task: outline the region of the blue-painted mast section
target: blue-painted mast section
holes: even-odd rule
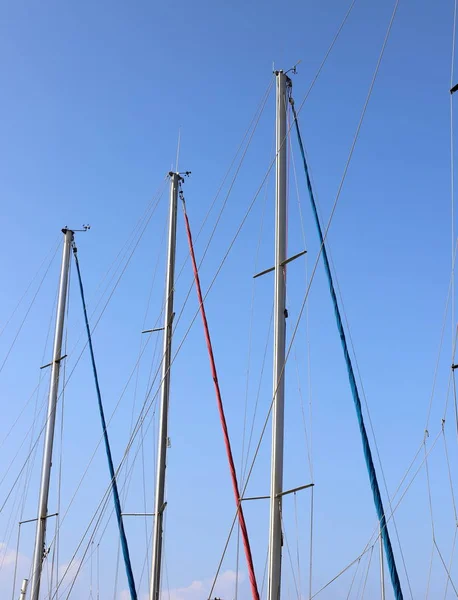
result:
[[[137,600],[137,596],[126,535],[125,532],[121,510],[121,506],[112,456],[108,435],[96,365],[92,341],[92,337],[89,324],[83,286],[76,245],[73,243],[73,250],[77,271],[87,333],[92,366],[94,377],[100,415],[101,419],[106,452],[111,480],[115,510],[119,531],[123,556],[125,565],[130,595],[131,600]]]
[[[312,186],[304,149],[293,99],[290,97],[296,131],[306,177],[310,199],[321,246],[324,264],[329,286],[339,333],[346,363],[350,385],[355,406],[363,447],[364,455],[368,472],[376,510],[380,525],[380,529],[386,556],[395,598],[397,600],[404,600],[387,525],[379,486],[363,416],[361,403],[351,358],[349,352],[342,320],[340,312],[325,244]]]

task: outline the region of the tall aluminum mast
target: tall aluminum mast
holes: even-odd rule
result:
[[[286,130],[286,119],[288,102],[287,95],[287,86],[290,80],[283,71],[276,71],[276,223],[275,248],[274,329],[273,390],[274,398],[272,412],[272,442],[269,543],[268,576],[268,600],[279,600],[281,580],[282,538],[281,518],[283,475],[284,417],[284,397],[286,310],[286,270],[284,265],[286,258],[286,161],[287,153]]]
[[[165,480],[168,427],[168,418],[170,383],[170,372],[171,358],[174,287],[177,208],[178,188],[182,179],[179,173],[170,172],[170,198],[166,284],[165,318],[164,327],[161,402],[160,413],[157,472],[154,518],[152,562],[151,575],[150,600],[159,600],[162,559],[163,535],[163,518],[165,506]]]
[[[60,370],[62,342],[65,316],[68,284],[69,265],[74,234],[73,230],[63,229],[64,239],[58,298],[53,354],[51,366],[51,378],[48,401],[48,406],[41,479],[33,563],[31,582],[31,600],[38,600],[39,596],[45,546],[46,523],[48,512],[48,503],[54,434],[59,386],[59,374]]]

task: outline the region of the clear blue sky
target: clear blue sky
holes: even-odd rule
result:
[[[101,294],[100,282],[175,160],[178,132],[181,127],[180,168],[193,171],[185,186],[189,215],[196,234],[271,78],[272,64],[285,69],[302,60],[293,82],[296,102],[301,102],[350,3],[328,0],[313,3],[231,2],[128,3],[84,0],[77,3],[4,1],[0,21],[0,193],[2,199],[0,321],[3,325],[47,254],[60,243],[60,227],[91,223],[92,231],[77,238],[90,312]],[[402,0],[331,230],[329,239],[389,489],[393,493],[422,441],[450,274],[449,93],[453,2],[431,3]],[[214,574],[233,515],[233,500],[200,322],[196,321],[174,365],[171,403],[165,587],[174,591],[173,600],[201,600]],[[309,301],[315,497],[314,591],[357,556],[371,535],[376,521],[350,394],[326,282],[320,265]],[[301,113],[302,128],[322,215],[329,215],[391,13],[392,3],[359,1]],[[257,269],[270,267],[273,255],[273,182],[270,178],[266,203],[262,192],[208,298],[208,312],[237,464],[241,461],[252,282],[264,203],[266,210]],[[98,327],[94,340],[107,412],[111,413],[137,360],[141,329],[152,326],[160,313],[165,255],[163,237],[167,208],[165,193]],[[50,345],[43,350],[53,309],[60,248],[0,377],[1,442],[31,395],[39,378],[39,365],[50,361]],[[66,507],[101,435],[89,364],[85,354],[68,384],[64,430],[62,506]],[[274,106],[271,94],[202,270],[202,285],[206,290],[272,158]],[[431,549],[431,530],[424,468],[395,514],[414,597],[424,596]],[[105,458],[100,449],[61,530],[61,562],[68,562],[108,482]],[[288,366],[285,488],[310,481],[294,361]],[[450,559],[455,525],[442,439],[431,457],[430,472],[437,541],[447,563]],[[269,322],[273,281],[267,276],[256,283],[248,414],[253,410]],[[137,394],[131,381],[110,429],[117,463],[127,442],[134,399],[136,415],[143,400],[152,357],[153,339],[139,369]],[[246,510],[258,577],[262,581],[268,526],[267,505],[249,505]],[[440,430],[450,365],[451,343],[449,318],[430,424],[431,437]],[[74,367],[81,349],[82,312],[73,272],[68,331],[68,370]],[[302,595],[308,592],[309,492],[297,496]],[[105,598],[112,598],[116,556],[116,532],[112,521],[100,546]],[[16,429],[0,449],[0,479],[5,473],[33,421],[33,401]],[[305,290],[304,259],[289,267],[289,327],[295,323]],[[313,267],[318,248],[300,164],[296,159],[305,222],[308,271]],[[248,491],[251,496],[269,493],[269,428]],[[140,580],[146,544],[143,522],[127,522],[136,576]],[[307,331],[302,321],[295,348],[304,402],[308,404]],[[0,513],[0,541],[14,551],[16,531],[9,537],[23,489]],[[292,254],[302,249],[293,171],[291,166],[289,249]],[[152,511],[155,441],[149,430],[144,440],[147,510]],[[0,365],[4,359],[44,269],[0,340]],[[270,400],[271,350],[269,346],[254,436],[257,440]],[[131,512],[144,510],[140,454],[124,509]],[[443,597],[446,580],[437,552],[433,564],[430,597]],[[292,557],[297,558],[293,499],[285,501],[285,521]],[[35,517],[40,449],[22,518]],[[447,412],[446,431],[453,479],[458,463],[452,411]],[[236,569],[234,542],[222,567],[226,574],[221,590],[225,600],[233,596],[230,570]],[[345,599],[353,574],[351,570],[318,598]],[[176,289],[176,313],[180,312],[193,277],[187,263]],[[182,339],[197,307],[193,292],[177,327],[176,344]],[[2,502],[26,454],[28,439],[0,489]],[[31,555],[33,526],[27,525],[21,539],[23,572]],[[220,199],[195,247],[201,257],[221,204]],[[73,597],[88,598],[91,566],[87,563]],[[11,593],[12,565],[5,561],[0,574],[1,594]],[[188,254],[180,213],[177,254],[178,270]],[[378,567],[375,553],[366,596],[376,597]],[[295,597],[288,555],[285,547],[285,595]],[[148,303],[155,261],[160,264]],[[55,482],[49,510],[56,513]],[[121,568],[118,592],[127,587]],[[410,597],[404,572],[400,567],[406,598]],[[38,399],[47,395],[44,381]],[[194,581],[203,583],[183,592]],[[243,599],[250,590],[242,583]]]

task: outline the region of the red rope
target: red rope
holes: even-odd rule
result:
[[[251,551],[247,529],[240,497],[239,488],[231,447],[224,410],[213,351],[200,283],[200,279],[196,262],[190,226],[183,198],[183,209],[188,240],[190,253],[194,274],[196,288],[208,351],[211,370],[216,396],[219,414],[223,431],[225,445],[231,476],[233,489],[238,512],[238,518],[241,531],[249,575],[253,600],[259,600],[259,594],[254,569]]]

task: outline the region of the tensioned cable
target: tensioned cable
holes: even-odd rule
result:
[[[292,577],[297,597],[298,600],[301,600],[301,596],[300,587],[297,582],[294,570],[294,565],[292,556],[289,544],[287,535],[286,534],[286,530],[283,518],[282,513],[280,513],[280,518],[282,535],[282,539],[286,548],[288,556],[291,569]]]
[[[346,600],[350,600],[350,596],[354,586],[360,565],[360,561],[359,561],[356,568],[352,578],[351,581],[348,593],[346,597]]]
[[[332,47],[336,40],[337,36],[336,37],[332,45],[330,46]],[[104,308],[105,309],[106,308],[106,304]],[[70,374],[69,379],[71,375],[72,374]],[[340,33],[340,32],[341,31],[337,32]],[[103,315],[103,310],[102,313]],[[354,2],[353,3],[354,5]],[[323,62],[323,64],[324,64],[324,63]],[[119,280],[118,279],[118,281],[119,281]],[[115,287],[116,287],[116,286],[115,285]],[[111,297],[111,296],[110,295],[110,297]],[[100,320],[100,317],[99,318]]]
[[[158,204],[163,192],[164,188],[163,188],[160,195],[157,200],[152,212],[147,219],[131,252],[109,296],[105,303],[105,304],[92,329],[92,333],[96,329],[105,311],[129,264],[135,251],[138,246]],[[59,399],[79,363],[85,350],[88,345],[88,342],[86,342],[75,363],[59,395]],[[46,426],[46,421],[34,445],[35,446],[38,442],[40,437]],[[1,513],[2,508],[0,508]],[[132,378],[133,373],[131,375]]]
[[[2,512],[15,488],[19,481],[24,470],[27,468],[29,460],[39,441],[40,437],[44,430],[44,426],[40,432],[37,438],[31,447],[29,453],[26,458],[21,468],[3,502],[0,507],[0,513]],[[18,455],[22,447],[27,440],[27,437],[24,437],[20,447],[12,461],[9,466],[1,482],[2,483],[9,472],[14,461]],[[46,405],[46,401],[44,401],[40,410],[37,416],[38,417],[44,409]],[[31,432],[34,428],[35,424],[33,422],[28,431]]]
[[[30,485],[30,477],[36,457],[36,449],[32,458],[31,447],[33,443],[35,425],[37,421],[39,412],[38,409],[39,393],[41,384],[44,377],[43,371],[40,371],[38,384],[24,407],[27,407],[31,400],[35,397],[35,403],[31,428],[26,436],[30,438],[29,451],[29,456],[30,460],[29,465],[24,477],[24,485],[22,497],[22,501],[19,520],[17,546],[15,557],[15,562],[13,582],[12,600],[15,600],[16,584],[17,571],[19,554],[19,543],[21,524],[24,518],[25,505]],[[57,292],[56,294],[55,303],[49,319],[48,330],[43,349],[42,360],[43,365],[46,359],[46,354],[48,346],[54,313],[57,302]],[[22,410],[18,419],[14,424],[0,446],[1,447],[16,424],[25,409]]]
[[[230,184],[226,195],[202,255],[198,267],[200,269],[206,257],[213,239],[234,186],[255,133],[267,101],[273,82],[272,80],[265,94],[250,136]],[[260,189],[258,190],[253,201],[245,215],[241,225],[232,241],[228,251],[221,262],[220,267],[217,272],[214,279],[216,278],[231,249],[233,244],[238,236],[245,221],[258,196]],[[174,319],[174,327],[173,332],[176,330],[183,314],[185,307],[192,292],[193,287],[193,283],[191,283],[179,314]],[[184,261],[183,265],[177,277],[178,279],[187,261]],[[261,186],[261,189],[270,171],[270,168],[265,177]],[[198,310],[191,323],[191,327],[198,314]],[[186,332],[185,337],[186,339],[188,331]]]
[[[371,551],[369,555],[368,564],[364,581],[361,594],[361,600],[365,599],[364,598],[365,592],[367,585],[369,573],[373,555],[374,547],[375,546],[372,546]]]
[[[151,219],[157,208],[159,202],[162,197],[168,177],[164,177],[161,183],[152,195],[143,213],[139,218],[112,262],[105,274],[101,279],[96,289],[95,293],[96,295],[103,283],[113,269],[113,273],[104,289],[100,295],[99,299],[94,303],[94,307],[90,315],[91,321],[98,307],[120,268],[123,262],[129,255],[129,251],[132,252],[132,247],[135,242],[136,236],[141,235],[142,229]]]
[[[148,217],[130,254],[104,306],[94,325],[93,330],[94,331],[103,315],[116,289],[130,262],[135,251],[138,246],[149,223],[157,207],[163,192],[164,186],[163,187],[149,217]],[[87,342],[86,342],[73,367],[66,382],[65,383],[60,395],[59,394],[59,399],[75,370],[88,344]],[[14,487],[18,481],[21,474],[26,465],[26,462],[21,469],[20,473],[2,506],[0,508],[0,512],[1,512]],[[39,441],[40,437],[46,426],[46,422],[45,422],[35,442],[31,451],[35,448]]]
[[[99,525],[107,507],[106,495],[110,493],[111,487],[110,485],[105,492],[99,504],[98,508],[92,518],[72,558],[68,564],[68,566],[61,580],[62,582],[73,563],[73,562],[79,549],[83,542],[92,524],[96,517],[99,510],[103,512],[99,515],[95,529],[92,535],[94,535]],[[61,524],[67,515],[69,509],[84,478],[87,473],[89,466],[88,466],[80,481],[80,482],[61,521]],[[132,439],[130,444],[126,450],[122,459],[116,471],[116,476],[118,476],[119,472],[125,461],[133,441]],[[97,449],[94,452],[89,464],[91,463],[96,453]],[[130,377],[132,377],[135,371],[136,366],[135,365]],[[123,394],[125,392],[129,383],[129,381],[125,386]],[[147,412],[143,418],[142,424],[147,416]],[[148,425],[145,432],[146,433],[150,425]],[[78,573],[80,569],[78,569],[78,572],[75,576],[75,581]],[[102,440],[100,440],[98,445],[100,444]],[[157,396],[156,392],[155,399]],[[133,468],[133,463],[131,468]]]
[[[371,547],[368,548],[363,550],[363,551],[357,558],[352,561],[338,573],[328,582],[324,585],[316,592],[313,594],[312,599],[317,597],[320,593],[326,589],[354,565],[360,562],[362,558],[366,553],[370,551]]]
[[[438,353],[433,376],[432,388],[429,401],[426,420],[425,431],[428,431],[433,401],[434,398],[440,361],[443,345],[448,313],[451,298],[451,294],[453,279],[453,273],[450,276],[442,324],[439,345]],[[455,261],[458,245],[458,239],[454,249],[454,259]]]
[[[298,582],[298,587],[301,594],[302,584],[301,572],[300,563],[301,565],[300,556],[299,531],[298,513],[297,506],[297,492],[294,492],[294,514],[296,537],[296,558],[297,562]]]
[[[335,314],[338,329],[344,354],[352,394],[356,410],[365,459],[377,514],[380,524],[381,532],[394,592],[397,600],[402,600],[403,596],[396,564],[389,533],[385,521],[385,512],[371,451],[363,416],[359,390],[356,380],[353,364],[350,356],[339,305],[337,298],[325,243],[315,201],[311,182],[296,111],[292,97],[290,96],[291,104],[300,148],[303,160],[305,173],[316,226],[318,231],[319,240],[322,247],[322,254]]]
[[[301,411],[305,437],[306,441],[311,481],[314,482],[313,456],[312,419],[312,395],[311,372],[311,359],[309,313],[309,307],[307,302],[305,310],[306,347],[307,351],[307,371],[308,387],[309,409],[308,413],[309,421],[309,428],[307,428],[305,413],[305,409],[301,386],[296,350],[295,353],[296,373],[301,406]],[[308,600],[312,598],[313,578],[313,552],[314,510],[314,487],[310,487],[310,492],[311,496],[310,501],[309,541]],[[305,250],[307,246],[303,214],[300,197],[299,187],[291,137],[289,138],[296,192],[303,244]],[[305,269],[305,281],[308,282],[308,257],[306,253],[304,257]],[[298,569],[301,567],[298,559]]]
[[[379,56],[357,127],[344,170],[337,192],[328,221],[323,233],[323,243],[322,243],[312,270],[311,275],[291,339],[285,358],[285,362],[283,366],[281,376],[283,372],[291,350],[310,290],[322,252],[323,246],[326,240],[337,206],[354,152],[359,135],[380,67],[388,40],[390,35],[400,0],[396,0]],[[260,439],[245,484],[245,489],[250,478],[270,415],[276,392],[275,390],[265,423],[261,433]],[[210,592],[210,597],[213,592],[214,587],[222,562],[221,561]],[[298,115],[303,104],[303,102],[296,114]],[[251,210],[254,200],[248,209]],[[246,216],[240,225],[243,226]],[[268,169],[272,168],[273,162]],[[232,532],[233,526],[232,525],[230,536]],[[227,547],[226,543],[224,553]]]
[[[37,277],[42,268],[50,255],[52,256],[51,261],[60,247],[60,237],[59,235],[57,246],[54,250],[50,250],[41,263],[32,279],[18,302],[10,315],[7,319],[5,323],[0,331],[0,338],[11,321],[14,317],[16,313],[23,301],[26,297],[29,291]],[[54,248],[54,245],[51,247]]]
[[[254,409],[252,418],[252,422],[247,447],[245,457],[244,466],[241,479],[242,484],[245,485],[245,477],[249,462],[249,455],[251,448],[258,407],[261,394],[261,390],[269,345],[269,343],[272,331],[273,319],[273,302],[269,321],[261,366],[258,383],[256,396]]]
[[[456,597],[458,597],[458,591],[452,579],[448,568],[445,562],[438,546],[437,541],[438,540],[434,539],[434,544],[441,561],[444,568],[447,574],[447,579],[450,583],[452,586]]]
[[[93,372],[99,411],[102,424],[103,434],[108,463],[116,515],[128,582],[131,600],[137,600],[137,595],[126,535],[123,521],[117,482],[115,475],[110,443],[109,442],[107,427],[102,400],[92,340],[92,335],[88,318],[82,279],[76,244],[73,242],[73,253],[75,261],[85,322],[87,331],[89,349]]]
[[[204,297],[204,301],[215,281],[240,232],[256,200],[275,161],[273,160],[265,176],[241,222],[232,240],[226,253],[223,258],[217,271]],[[353,7],[355,2],[353,2],[348,12],[331,45],[325,58],[320,67],[319,72],[316,77],[309,90],[310,91],[331,51]],[[174,356],[171,362],[172,365],[193,324],[196,317],[197,317],[198,311],[197,311]],[[300,111],[306,99],[304,99],[298,112]],[[135,432],[133,438],[137,434]],[[128,446],[131,446],[130,442]]]
[[[259,193],[259,191],[258,191],[243,220],[239,228],[236,233],[235,237],[232,242],[218,270],[212,283],[213,283],[222,267],[222,265],[225,261],[225,260],[231,249],[235,240],[240,232],[241,228],[242,228],[245,221]],[[331,50],[335,42],[340,32],[342,27],[341,27],[338,32],[331,45]],[[323,61],[321,68],[320,66],[320,70],[321,69],[324,63]],[[351,7],[351,9],[354,4],[354,2],[353,2]],[[272,164],[269,170],[269,172],[271,167],[272,169]],[[348,13],[346,17],[347,19],[348,15]],[[195,318],[195,316],[193,320],[194,322]],[[189,332],[189,328],[188,330],[187,334]],[[328,55],[330,51],[330,50],[329,50]],[[186,333],[185,338],[187,335]],[[261,186],[262,187],[263,183]],[[209,289],[207,292],[208,293]],[[192,327],[192,322],[191,325]],[[175,355],[176,356],[177,352]]]
[[[54,252],[42,278],[34,295],[29,305],[12,342],[0,367],[0,373],[1,373],[10,355],[21,332],[23,327],[39,293],[52,264],[57,252],[57,248]]]
[[[454,279],[455,269],[455,209],[454,186],[454,128],[453,119],[454,115],[453,106],[453,96],[450,92],[450,180],[451,202],[451,259],[452,285],[451,294],[452,292],[451,312],[452,340],[455,327],[455,283]],[[450,91],[454,85],[454,76],[456,36],[457,4],[457,0],[454,1],[454,7],[452,40],[451,57],[450,80]],[[452,361],[454,361],[454,345],[452,348]]]
[[[134,417],[137,404],[137,399],[142,351],[144,344],[144,335],[140,333],[140,340],[136,370],[130,423],[129,436],[132,434],[134,423]],[[152,274],[150,277],[151,281],[142,324],[142,332],[146,329],[148,316],[154,289],[161,253],[158,252],[156,261],[155,261]],[[144,509],[145,515],[147,510],[144,455],[143,444],[142,445],[142,473]],[[156,360],[156,356],[159,345],[159,336],[156,335],[155,342],[148,381],[151,377],[151,374]],[[118,579],[118,566],[120,547],[120,540],[118,540],[118,546],[116,566],[115,585],[114,598],[116,594]],[[145,516],[146,559],[148,560],[149,554],[148,532],[147,519]],[[166,228],[165,224],[163,230],[159,244],[159,248],[163,247],[163,243],[165,236]],[[122,500],[125,504],[129,487],[125,486],[123,492],[123,496]],[[126,461],[126,471],[129,471],[129,456]],[[159,316],[156,320],[155,327],[159,320]],[[155,446],[153,438],[153,450]],[[139,586],[142,584],[140,580]]]
[[[164,192],[167,179],[165,178],[161,187],[160,187],[150,203],[144,217],[140,219],[138,224],[135,229],[139,229],[137,240],[133,246],[111,291],[105,303],[92,328],[93,333],[94,332],[106,310],[123,276],[126,271],[139,244],[157,208]],[[81,359],[84,352],[88,345],[88,342],[86,341],[68,377],[66,384],[68,383]],[[81,332],[80,337],[74,346],[72,352],[75,350],[81,337],[82,333]],[[94,315],[95,308],[91,314],[90,321]],[[101,299],[97,302],[97,306],[103,300]],[[147,213],[151,211],[149,215]],[[130,245],[134,242],[132,241]]]
[[[114,287],[99,316],[94,327],[94,330],[104,313],[112,296],[122,277],[136,249],[157,206],[160,198],[160,195],[153,209],[153,211],[146,220],[146,222],[133,249],[116,282]],[[77,365],[88,343],[86,343],[73,368],[65,385],[67,384]],[[4,506],[13,490],[27,463],[27,460],[20,472],[20,473],[8,495],[3,505]],[[41,434],[46,426],[46,422],[31,449],[32,452],[38,444]],[[62,388],[61,395],[64,391]]]
[[[232,241],[232,243],[221,264],[219,269],[216,274],[213,280],[212,286],[214,282],[233,245],[240,232],[243,225],[255,201],[258,194],[257,194],[253,201],[249,210],[245,215],[244,219],[242,223],[238,229],[235,236]],[[173,363],[180,350],[183,343],[187,336],[196,317],[198,313],[197,312],[188,329],[182,341],[171,362],[171,364]],[[115,289],[126,268],[129,261],[139,242],[138,240],[122,272],[116,283]],[[101,316],[102,316],[105,309],[114,292],[114,289],[108,299],[94,327],[94,330],[100,320]],[[87,344],[86,343],[78,359],[69,376],[69,380],[73,373],[84,351]],[[131,442],[132,442],[138,432],[138,428],[131,438]],[[146,227],[146,224],[140,236],[140,239]],[[127,447],[130,447],[131,443],[129,443]],[[157,392],[153,399],[154,402]],[[139,419],[140,423],[144,420]],[[193,290],[191,286],[190,291]],[[151,401],[150,406],[151,408],[152,403]],[[147,223],[149,222],[150,216]],[[233,184],[235,180],[234,178]],[[151,392],[151,388],[149,394]],[[142,415],[142,411],[140,414]]]
[[[65,393],[61,395],[60,408],[60,428],[59,451],[59,456],[57,490],[57,501],[55,521],[55,537],[56,541],[53,547],[50,593],[52,591],[54,568],[56,572],[56,585],[58,580],[60,549],[60,531],[59,520],[61,511],[63,464],[63,451],[64,429],[65,405]],[[63,355],[66,356],[68,351],[68,326],[71,300],[71,288],[72,264],[70,260],[68,270],[67,293],[65,324],[66,322]],[[65,381],[67,372],[67,363],[63,360],[62,380]]]
[[[230,471],[233,489],[238,512],[239,524],[242,535],[250,581],[252,595],[254,600],[259,600],[259,593],[254,568],[249,538],[244,515],[236,472],[223,404],[221,392],[218,380],[216,365],[213,352],[212,344],[201,287],[199,272],[195,255],[190,225],[186,210],[186,206],[184,196],[181,189],[180,194],[185,222],[189,248],[194,275],[195,283],[209,357],[212,377],[214,384],[218,407]]]
[[[304,400],[302,392],[302,388],[297,355],[297,347],[294,350],[294,357],[297,383],[304,431],[305,441],[307,449],[307,456],[309,464],[311,482],[313,483],[312,449],[311,444],[312,439],[310,431],[310,438],[306,422]],[[307,246],[301,203],[297,173],[292,144],[291,135],[289,138],[289,148],[293,170],[294,179],[301,229],[303,245],[304,251]],[[305,321],[307,357],[307,373],[309,384],[309,392],[311,388],[310,380],[311,376],[310,351],[309,321],[308,308],[307,303]],[[308,278],[307,259],[307,255],[304,256],[305,268],[305,282]],[[309,406],[310,429],[312,424],[311,413],[311,393],[309,393]],[[289,112],[288,114],[288,122],[290,125]],[[286,301],[289,303],[288,296]]]
[[[247,450],[245,458],[246,431],[248,411],[248,404],[250,376],[253,332],[254,311],[256,284],[254,277],[252,283],[250,306],[250,312],[248,332],[247,370],[246,370],[245,393],[244,412],[241,457],[241,481],[243,481],[245,466],[248,461],[249,449]],[[268,194],[268,182],[266,182],[264,198],[264,202],[261,213],[258,238],[253,266],[253,273],[257,273],[258,269],[258,263],[266,210]],[[275,130],[273,133],[271,156],[274,152],[275,146]],[[257,402],[256,404],[252,424],[251,432],[253,431],[254,421],[256,412]],[[250,440],[251,442],[251,433]]]
[[[448,573],[450,573],[452,566],[454,554],[456,546],[457,535],[458,533],[458,528],[456,527],[455,526],[452,548],[449,565],[448,568]],[[444,594],[444,600],[446,600],[448,589],[449,583],[450,581],[448,577],[447,579]]]

